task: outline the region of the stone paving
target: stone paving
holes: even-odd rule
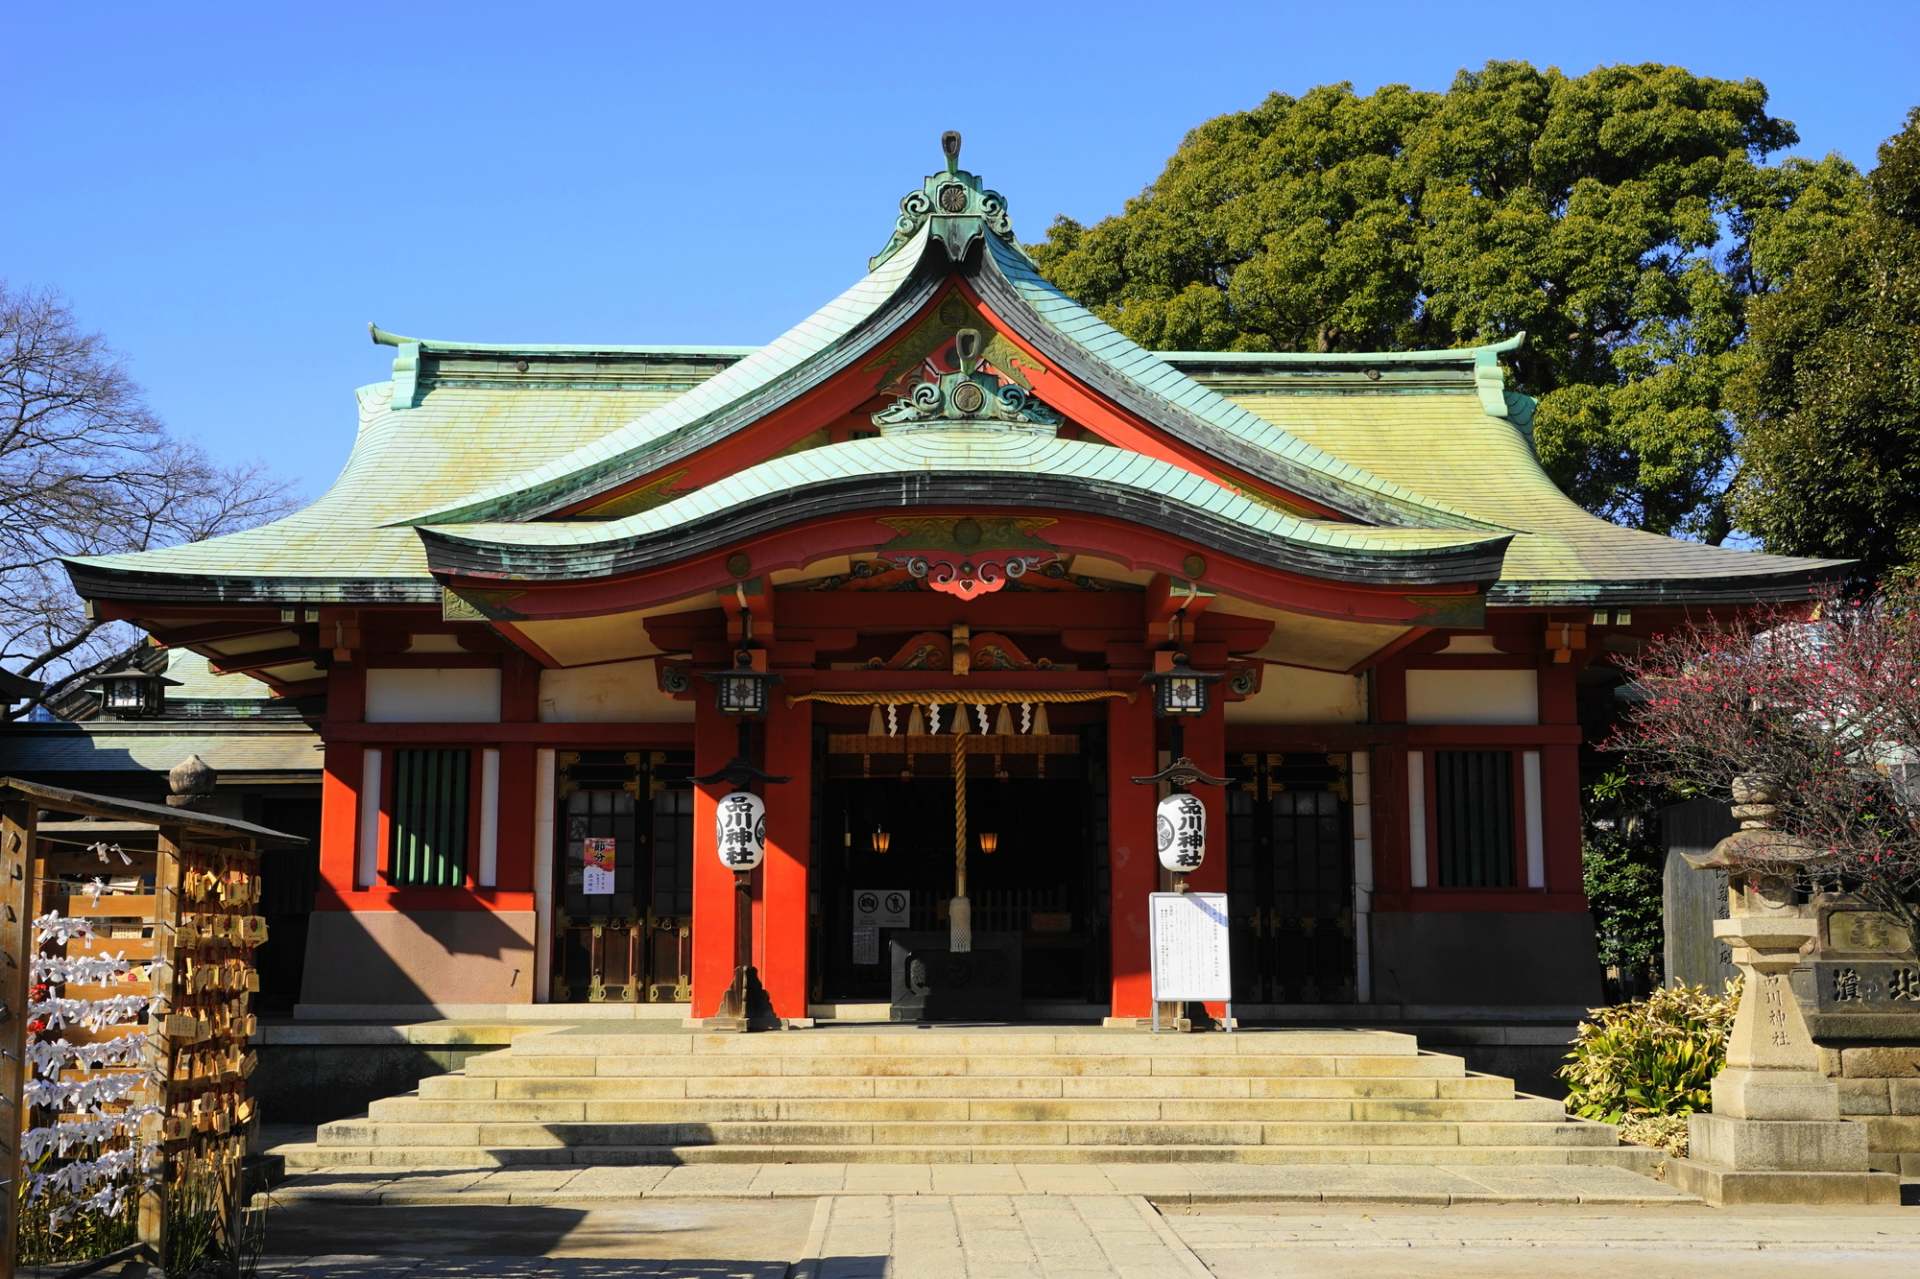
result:
[[[384,1207],[324,1199],[300,1200],[275,1211],[274,1252],[258,1273],[278,1279],[479,1279],[551,1276],[555,1279],[998,1279],[1272,1279],[1415,1275],[1428,1279],[1551,1275],[1558,1279],[1647,1279],[1737,1272],[1745,1279],[1911,1274],[1920,1263],[1920,1207],[1854,1210],[1716,1210],[1694,1202],[1672,1202],[1660,1209],[1513,1203],[1437,1207],[1315,1203],[1160,1206],[1133,1194],[841,1194],[817,1198],[673,1199],[575,1209],[536,1206]]]
[[[1638,1279],[1737,1273],[1744,1279],[1911,1274],[1920,1262],[1920,1207],[1836,1210],[1784,1208],[1719,1210],[1688,1203],[1657,1213],[1614,1209],[1422,1208],[1319,1211],[1283,1207],[1255,1212],[1227,1208],[1170,1210],[1164,1220],[1210,1274],[1222,1279],[1333,1278],[1418,1274],[1424,1279],[1550,1275],[1572,1279],[1617,1279],[1626,1272]]]
[[[1137,1195],[985,1195],[843,1196],[821,1200],[806,1256],[794,1268],[795,1279],[880,1279],[884,1276],[911,1276],[915,1279],[1109,1279],[1177,1279],[1181,1276],[1204,1277],[1208,1273],[1155,1210]]]
[[[1626,1204],[1655,1206],[1692,1201],[1671,1187],[1623,1169],[1600,1166],[1138,1164],[1060,1164],[902,1165],[868,1164],[717,1164],[438,1172],[347,1168],[301,1174],[273,1191],[277,1203],[324,1199],[370,1205],[586,1205],[673,1199],[800,1198],[845,1195],[936,1196],[1142,1196],[1156,1204],[1345,1202],[1439,1205],[1474,1203]]]

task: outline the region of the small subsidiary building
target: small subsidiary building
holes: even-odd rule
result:
[[[1809,596],[1835,566],[1670,540],[1605,523],[1576,507],[1544,474],[1529,443],[1531,400],[1506,388],[1500,358],[1521,339],[1473,349],[1338,355],[1159,353],[1143,350],[1042,278],[1013,237],[1004,199],[952,161],[904,198],[890,237],[861,280],[763,348],[489,345],[373,335],[395,351],[391,377],[358,391],[358,434],[341,477],[309,508],[258,529],[183,547],[74,561],[71,576],[95,609],[315,705],[324,756],[319,876],[301,999],[313,1011],[587,1000],[689,1005],[710,1016],[732,978],[739,917],[776,1014],[890,998],[892,942],[938,952],[963,876],[976,952],[1015,965],[1005,1014],[1148,1014],[1148,894],[1161,888],[1154,776],[1178,755],[1226,785],[1194,784],[1206,814],[1204,858],[1190,886],[1229,893],[1236,1012],[1280,1016],[1303,1005],[1572,1006],[1598,997],[1599,979],[1580,866],[1580,690],[1615,652],[1691,614]],[[715,824],[736,758],[764,772],[765,854],[740,917]],[[1210,675],[1191,714],[1158,715],[1152,674]],[[755,718],[727,714],[736,665],[766,702]],[[777,267],[772,236],[736,247]]]

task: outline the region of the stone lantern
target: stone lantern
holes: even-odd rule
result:
[[[1730,918],[1715,921],[1714,934],[1729,945],[1744,982],[1724,1067],[1712,1084],[1712,1112],[1689,1117],[1690,1155],[1668,1165],[1671,1183],[1712,1203],[1899,1203],[1899,1178],[1869,1171],[1867,1126],[1841,1119],[1837,1084],[1827,1077],[1788,977],[1817,936],[1817,921],[1794,900],[1799,872],[1823,855],[1772,826],[1777,792],[1767,779],[1748,776],[1735,780],[1733,814],[1742,826],[1703,856],[1687,858],[1696,869],[1725,869],[1729,875]]]

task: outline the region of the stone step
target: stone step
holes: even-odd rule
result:
[[[578,1054],[549,1055],[544,1047],[539,1054],[514,1049],[470,1059],[465,1067],[468,1077],[755,1077],[819,1075],[884,1077],[941,1076],[1031,1076],[1402,1077],[1460,1078],[1466,1074],[1464,1059],[1444,1054],[1364,1054],[1311,1056],[1238,1054],[1150,1056],[1122,1055],[881,1055],[770,1054],[765,1056],[726,1055]]]
[[[1650,1176],[1665,1156],[1656,1149],[1633,1146],[1380,1146],[1192,1145],[1053,1146],[924,1144],[887,1146],[803,1145],[567,1146],[486,1149],[470,1146],[357,1146],[303,1143],[276,1147],[291,1172],[346,1168],[471,1169],[533,1166],[870,1163],[913,1164],[995,1163],[1084,1164],[1191,1162],[1285,1165],[1328,1164],[1422,1165],[1577,1165],[1618,1167]]]
[[[933,1122],[976,1121],[1059,1122],[1094,1121],[1134,1123],[1170,1122],[1559,1122],[1566,1118],[1561,1104],[1544,1099],[1464,1100],[1423,1100],[1220,1098],[878,1098],[872,1097],[796,1098],[558,1100],[544,1099],[438,1100],[404,1097],[374,1101],[368,1116],[377,1123],[498,1123]]]
[[[1611,1126],[1579,1122],[1509,1121],[1090,1121],[978,1120],[956,1121],[689,1121],[411,1122],[347,1120],[321,1126],[318,1143],[329,1146],[442,1146],[479,1147],[747,1145],[967,1145],[1221,1145],[1592,1146],[1618,1143]]]
[[[1195,1056],[1321,1056],[1326,1055],[1411,1056],[1419,1052],[1415,1037],[1397,1032],[1360,1030],[1283,1030],[1201,1035],[1155,1035],[1131,1031],[1091,1031],[1056,1033],[1017,1031],[972,1033],[941,1030],[886,1032],[799,1031],[768,1035],[665,1034],[605,1033],[584,1029],[521,1037],[510,1051],[543,1056],[689,1056],[718,1057],[980,1055],[1023,1056],[1035,1055],[1188,1057]]]
[[[1214,1098],[1327,1098],[1415,1100],[1465,1099],[1494,1100],[1513,1098],[1516,1088],[1510,1079],[1474,1074],[1459,1078],[1200,1076],[719,1076],[715,1077],[585,1076],[476,1076],[455,1074],[423,1078],[417,1094],[427,1100],[567,1100],[590,1101],[708,1098],[782,1099],[791,1098],[847,1099],[869,1097],[1001,1099],[1038,1098],[1164,1098],[1190,1100]]]

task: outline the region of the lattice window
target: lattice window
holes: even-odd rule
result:
[[[1510,751],[1441,751],[1434,752],[1434,809],[1438,886],[1450,888],[1507,888],[1516,884],[1514,756]]]
[[[465,749],[403,749],[394,751],[393,778],[388,855],[388,879],[393,885],[411,887],[458,887],[466,883],[471,752]]]

